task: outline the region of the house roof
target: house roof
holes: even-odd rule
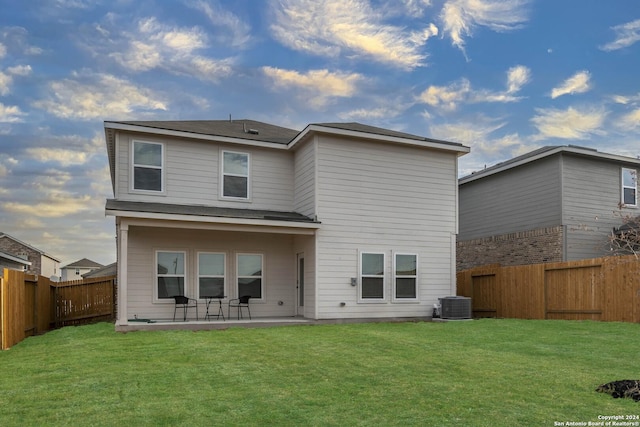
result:
[[[463,177],[459,179],[459,184],[464,184],[514,168],[545,158],[562,153],[592,158],[607,161],[611,161],[628,165],[632,167],[640,167],[640,158],[635,158],[601,152],[596,149],[572,145],[563,145],[561,146],[546,146],[525,154],[491,166]]]
[[[0,232],[0,238],[6,237],[16,242],[37,252],[59,263],[61,261],[60,260],[41,250],[33,246],[21,241],[18,239],[10,235],[3,232]]]
[[[377,135],[421,141],[426,141],[458,147],[463,147],[463,144],[429,138],[412,134],[366,125],[356,122],[352,122],[348,123],[325,123],[311,124],[320,127],[344,130]]]
[[[103,265],[94,261],[85,258],[79,260],[66,265],[61,268],[98,268],[104,267],[103,266]]]
[[[81,275],[84,278],[91,278],[98,277],[113,276],[117,274],[117,263],[115,262],[100,268],[95,269],[89,272]]]
[[[113,211],[135,213],[133,212],[148,214],[177,215],[217,218],[224,218],[244,220],[260,220],[282,222],[290,222],[310,224],[320,224],[316,220],[295,212],[289,212],[230,208],[214,207],[198,205],[182,205],[144,202],[124,201],[108,199],[106,205],[106,212]]]
[[[139,127],[153,129],[161,131],[171,131],[199,135],[217,136],[257,141],[269,142],[279,144],[286,144],[298,134],[298,130],[291,129],[262,122],[246,119],[238,120],[198,120],[176,121],[129,121],[105,122],[105,128],[109,123],[109,126],[126,125],[134,127]]]

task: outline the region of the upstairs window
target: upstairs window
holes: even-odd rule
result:
[[[223,198],[244,199],[249,199],[249,177],[250,159],[249,154],[229,151],[222,151],[222,167],[221,192]]]
[[[363,252],[361,255],[360,278],[360,299],[368,301],[384,300],[385,290],[385,257],[383,253],[367,253]]]
[[[638,170],[633,169],[622,168],[622,202],[625,206],[630,207],[637,207],[637,192],[638,174]]]
[[[402,254],[396,253],[394,260],[394,299],[405,301],[417,299],[417,255],[413,254]]]
[[[133,141],[133,189],[136,190],[160,192],[163,191],[163,145],[159,143],[154,143]]]

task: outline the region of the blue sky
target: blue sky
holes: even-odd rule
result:
[[[462,175],[546,145],[574,144],[634,157],[640,155],[640,4],[638,0],[324,0],[30,0],[26,1],[0,0],[0,230],[57,256],[65,264],[86,257],[105,264],[115,261],[115,230],[112,218],[104,218],[104,201],[111,196],[103,129],[103,120],[168,120],[248,118],[301,130],[308,123],[354,121],[469,145],[472,152],[459,160]]]

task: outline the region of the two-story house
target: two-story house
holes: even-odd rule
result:
[[[59,277],[60,273],[60,260],[47,253],[8,234],[0,231],[0,250],[6,254],[19,259],[26,261],[26,263],[20,263],[14,259],[12,264],[6,263],[13,266],[10,268],[23,268],[27,273],[32,274],[41,275],[47,277]]]
[[[257,317],[299,316],[309,319],[384,318],[429,317],[438,298],[455,294],[455,247],[457,228],[457,158],[470,150],[462,145],[355,123],[309,124],[302,132],[251,120],[217,121],[108,121],[104,123],[114,197],[106,202],[106,213],[115,217],[117,232],[118,307],[117,326],[124,329],[133,318],[171,319],[174,312],[173,295],[182,294],[199,302],[201,318],[206,295],[223,295],[228,299],[250,294],[251,315]]]
[[[68,264],[67,264],[61,268],[61,281],[67,281],[82,280],[85,274],[89,273],[94,270],[105,267],[101,264],[86,258],[81,259]]]
[[[459,269],[494,263],[509,265],[570,261],[605,256],[611,253],[608,241],[613,229],[622,225],[622,216],[639,216],[637,175],[640,168],[640,159],[605,153],[593,149],[569,145],[565,146],[547,146],[464,177],[459,180],[460,214],[457,261]]]

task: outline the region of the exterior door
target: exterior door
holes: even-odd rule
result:
[[[297,279],[296,283],[297,295],[297,315],[304,316],[304,289],[305,291],[304,282],[305,266],[304,259],[304,255],[305,254],[301,253],[297,255]]]

